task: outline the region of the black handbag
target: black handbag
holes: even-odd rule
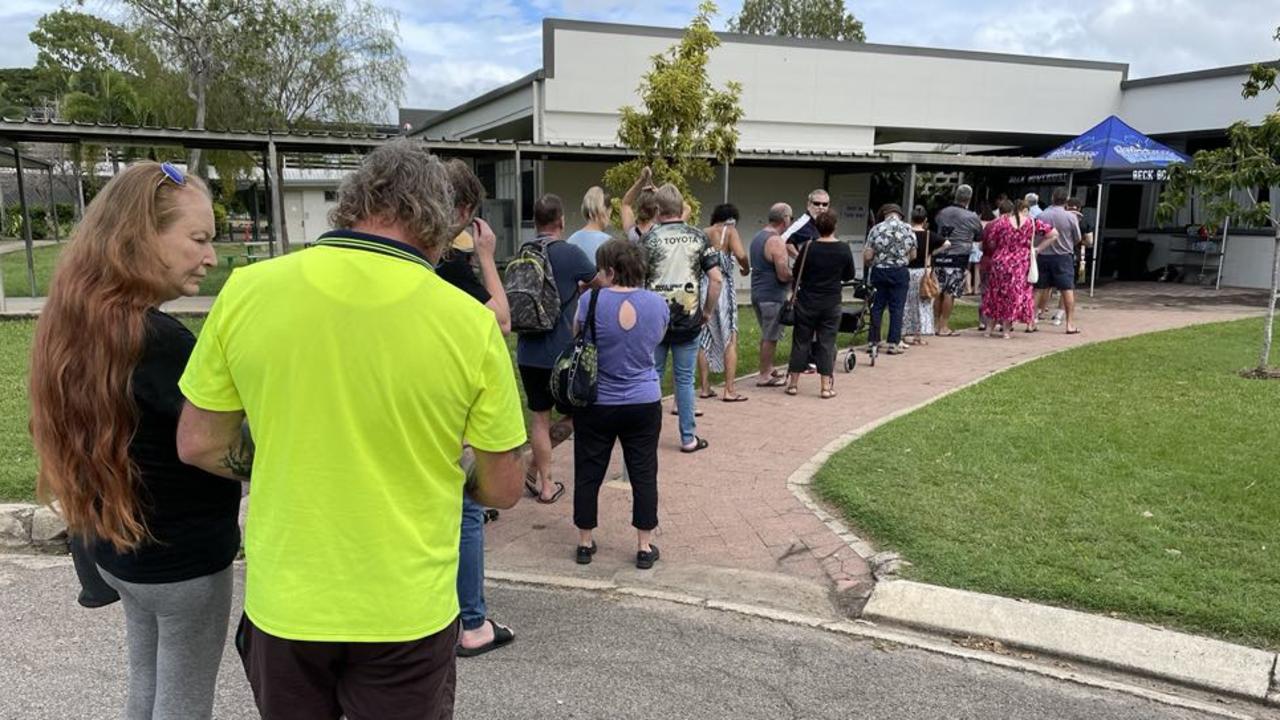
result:
[[[790,295],[783,305],[779,315],[779,323],[784,326],[795,326],[796,299],[800,284],[800,280],[810,247],[815,240],[809,240],[805,245],[796,274],[794,274]]]
[[[584,325],[574,342],[556,361],[551,377],[550,390],[553,398],[558,404],[568,407],[585,407],[594,403],[597,397],[598,357],[596,337],[595,315],[599,289],[592,289]]]
[[[75,571],[81,586],[77,602],[82,606],[88,608],[104,607],[120,600],[120,596],[102,577],[86,540],[80,536],[74,534],[70,539],[69,545]]]

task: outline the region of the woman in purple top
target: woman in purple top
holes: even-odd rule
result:
[[[658,547],[650,543],[651,532],[657,525],[657,446],[662,425],[660,384],[653,360],[655,349],[666,333],[670,313],[664,298],[644,288],[645,260],[638,245],[613,239],[600,247],[596,255],[600,282],[594,319],[598,369],[596,402],[575,414],[574,468],[575,472],[574,521],[580,535],[575,558],[579,564],[589,564],[597,548],[592,536],[597,523],[598,494],[608,467],[615,442],[620,440],[633,496],[633,525],[638,531],[636,565],[639,569],[650,569],[659,557]],[[574,332],[583,332],[591,294],[585,294],[579,301]]]

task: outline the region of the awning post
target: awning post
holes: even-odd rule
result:
[[[26,197],[22,158],[20,147],[14,145],[14,155],[17,179],[20,210],[23,227],[23,237],[25,245],[30,296],[36,298],[36,279],[34,271],[33,240],[29,210]]]

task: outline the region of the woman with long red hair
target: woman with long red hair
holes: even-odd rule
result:
[[[226,638],[232,588],[231,564],[239,547],[239,483],[203,472],[178,461],[175,432],[184,400],[176,385],[196,340],[188,329],[158,308],[165,301],[196,294],[208,269],[216,264],[212,203],[205,183],[166,163],[143,162],[131,166],[111,180],[93,200],[60,257],[36,332],[30,372],[31,429],[39,463],[37,490],[42,502],[56,503],[74,538],[88,549],[107,583],[119,593],[125,611],[129,659],[127,719],[210,718],[218,668]]]

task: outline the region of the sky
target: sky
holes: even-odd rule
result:
[[[1130,78],[1137,78],[1280,58],[1280,44],[1271,38],[1280,22],[1280,3],[1273,0],[1075,0],[1058,10],[1007,0],[846,0],[846,4],[865,25],[868,42],[1026,54],[1130,63]],[[398,11],[401,45],[409,64],[403,106],[444,110],[541,67],[541,18],[553,17],[674,27],[684,26],[697,7],[697,0],[477,0],[374,0]],[[0,67],[30,66],[36,51],[25,38],[41,15],[67,3],[56,0],[2,0],[0,26],[11,40],[0,45]],[[83,9],[103,16],[118,12],[118,4],[109,0],[84,0]],[[742,0],[723,0],[716,27],[722,30]]]

